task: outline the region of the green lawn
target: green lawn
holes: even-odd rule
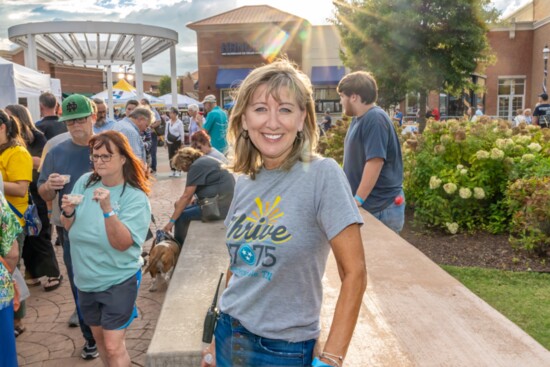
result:
[[[473,292],[520,327],[546,348],[550,350],[550,274],[502,271],[489,269],[449,266],[443,265],[443,269],[456,278]]]

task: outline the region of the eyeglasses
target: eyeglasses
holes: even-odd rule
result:
[[[88,119],[88,117],[83,117],[83,118],[68,120],[65,121],[65,124],[68,126],[73,126],[75,123],[81,125],[86,123]]]
[[[100,158],[103,163],[110,162],[112,157],[113,157],[113,154],[101,154],[103,155],[92,154],[91,156],[90,154],[90,158],[93,162],[97,162]]]

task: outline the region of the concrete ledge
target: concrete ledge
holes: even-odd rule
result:
[[[226,272],[229,263],[227,250],[225,244],[225,227],[222,221],[207,223],[193,221],[190,226],[186,242],[183,247],[175,270],[164,300],[163,306],[146,357],[146,366],[151,367],[186,366],[200,366],[202,346],[202,333],[205,314],[212,301],[219,278],[220,272]],[[219,293],[220,295],[225,283],[225,276]]]
[[[368,269],[368,285],[358,323],[345,364],[349,366],[477,366],[550,366],[550,352],[510,321],[470,291],[414,247],[391,231],[369,214],[362,211],[365,222],[362,232]],[[340,283],[334,258],[330,258],[324,281],[324,304],[322,313],[323,331],[324,335],[330,324]],[[322,335],[321,341],[327,337]]]
[[[368,268],[368,287],[364,297],[359,321],[346,360],[345,366],[492,366],[550,366],[550,353],[518,327],[472,293],[411,245],[388,229],[369,214],[363,211],[365,223],[362,232]],[[228,256],[224,243],[225,229],[222,222],[208,223],[193,222],[191,226],[164,303],[147,355],[147,367],[188,366],[199,366],[204,315],[212,300],[219,274],[227,270]],[[319,341],[323,344],[328,332],[340,285],[340,281],[334,259],[330,255],[324,279],[324,299],[321,317],[323,331]]]

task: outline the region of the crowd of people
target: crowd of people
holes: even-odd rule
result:
[[[352,337],[366,285],[366,268],[360,229],[363,222],[360,210],[368,211],[398,234],[403,227],[405,203],[401,149],[391,118],[377,105],[378,89],[375,79],[365,71],[346,75],[337,86],[344,114],[353,118],[345,140],[343,169],[333,160],[319,156],[316,151],[320,128],[330,130],[333,121],[328,110],[318,126],[310,79],[285,59],[254,69],[241,84],[229,118],[212,94],[203,98],[204,113],[195,105],[189,105],[185,123],[177,108],[169,109],[167,119],[145,100],[128,100],[123,117],[117,121],[108,117],[105,102],[76,94],[68,97],[61,103],[61,116],[55,96],[45,92],[40,98],[41,119],[34,124],[26,107],[14,104],[0,111],[0,166],[4,190],[0,198],[0,218],[4,229],[0,243],[0,335],[8,336],[0,346],[0,366],[16,366],[15,337],[24,332],[25,302],[17,302],[11,278],[22,256],[27,284],[52,291],[64,282],[55,256],[52,228],[56,231],[76,307],[69,324],[79,326],[84,340],[82,359],[101,358],[105,366],[130,366],[130,357],[125,345],[125,331],[137,314],[135,304],[141,280],[142,252],[151,219],[150,195],[153,177],[157,172],[157,146],[167,147],[172,178],[187,174],[181,197],[174,202],[174,211],[163,228],[184,245],[192,221],[225,220],[228,254],[227,286],[220,299],[214,342],[204,350],[203,366],[342,366]],[[333,252],[343,281],[328,338],[321,352],[314,348],[320,333],[321,283],[329,252]],[[40,234],[25,235],[23,214],[31,202],[35,204],[43,224]]]

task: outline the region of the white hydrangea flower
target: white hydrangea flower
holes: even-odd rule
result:
[[[498,147],[500,149],[504,149],[505,147],[505,139],[497,139],[495,142],[496,147]]]
[[[462,175],[466,175],[468,172],[468,170],[464,168],[460,170],[460,174]]]
[[[490,155],[491,159],[496,160],[500,160],[504,158],[504,154],[505,155],[503,151],[497,148],[493,148],[491,151]]]
[[[476,199],[480,200],[485,198],[485,194],[484,189],[479,187],[475,187],[473,190],[473,194]]]
[[[480,151],[476,152],[476,156],[478,160],[488,159],[490,155],[489,152],[488,152],[484,150],[478,150]]]
[[[525,145],[529,144],[531,141],[531,136],[527,135],[516,135],[515,138],[515,140],[518,144]]]
[[[431,189],[433,190],[439,188],[441,184],[442,180],[440,179],[436,176],[431,176],[429,184],[430,188]]]
[[[504,133],[505,133],[505,135],[509,137],[513,135],[513,130],[511,129],[506,129]]]
[[[456,234],[459,228],[458,223],[454,222],[452,223],[448,223],[447,221],[446,226],[448,230],[451,234]]]
[[[527,148],[533,152],[540,152],[542,150],[542,146],[540,144],[536,143],[532,143],[527,146]]]
[[[468,188],[461,187],[459,191],[459,196],[463,199],[467,199],[471,197],[472,195],[472,191]]]
[[[535,155],[531,154],[524,154],[521,159],[521,163],[524,163],[531,162],[535,159]]]
[[[446,193],[449,194],[453,194],[457,189],[457,185],[453,183],[446,183],[443,187]]]
[[[457,170],[461,170],[465,167],[461,164],[459,164],[456,166]]]

